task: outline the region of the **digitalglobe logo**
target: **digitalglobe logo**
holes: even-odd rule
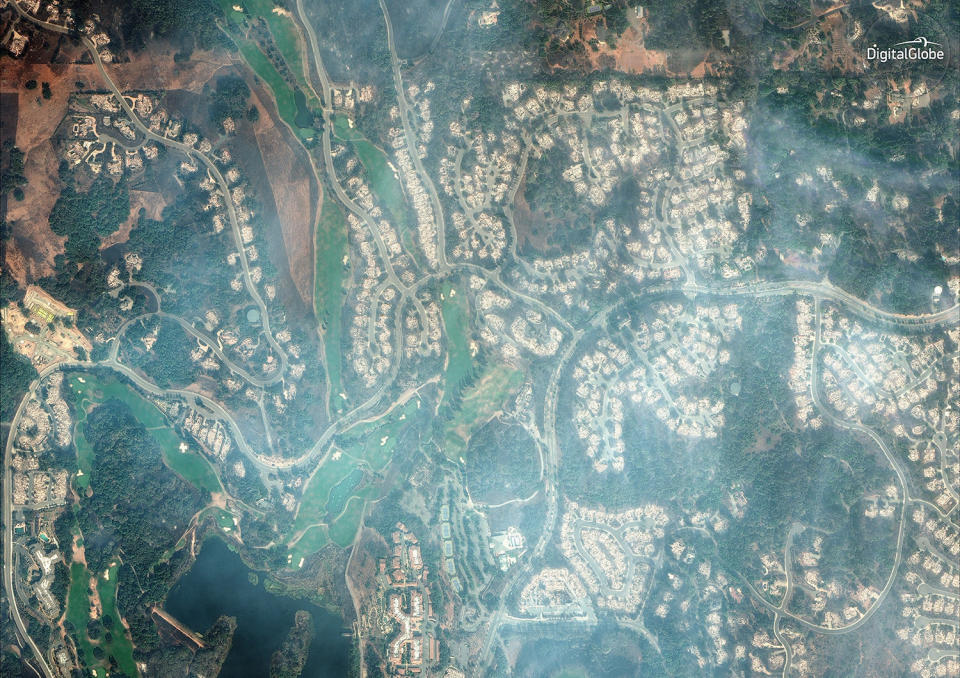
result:
[[[942,18],[934,12],[923,12],[915,9],[897,20],[882,12],[873,23],[868,26],[858,41],[856,47],[859,56],[861,76],[869,78],[881,78],[908,79],[915,84],[923,82],[928,90],[934,88],[956,67],[957,39],[955,31],[945,29]]]
[[[908,41],[901,42],[887,48],[879,48],[875,43],[866,49],[866,58],[871,61],[877,61],[884,63],[894,60],[907,61],[943,61],[946,57],[946,53],[941,43],[931,41],[921,36]]]

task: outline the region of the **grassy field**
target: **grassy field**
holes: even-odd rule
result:
[[[246,16],[266,20],[280,54],[306,98],[306,105],[313,110],[320,109],[320,103],[307,87],[298,37],[298,28],[291,16],[273,11],[275,4],[269,0],[218,0],[229,23],[229,32],[244,59],[257,76],[266,83],[273,94],[280,117],[302,138],[314,136],[315,132],[312,128],[302,127],[296,123],[298,109],[293,87],[288,83],[255,41],[245,37]],[[247,14],[233,10],[234,5],[243,6]]]
[[[290,551],[290,566],[298,569],[300,559],[308,556],[318,551],[330,541],[328,535],[326,526],[319,525],[308,528]]]
[[[366,501],[363,498],[355,496],[350,499],[341,515],[333,522],[329,529],[329,534],[332,541],[342,547],[348,546],[353,542],[362,517]]]
[[[296,567],[300,558],[315,552],[330,540],[344,547],[351,543],[361,517],[365,503],[376,495],[377,487],[370,485],[358,488],[365,465],[375,471],[383,470],[389,463],[401,429],[414,414],[420,403],[415,396],[385,416],[356,426],[338,440],[334,453],[317,470],[307,483],[291,533],[304,531],[300,538],[291,548],[291,566]],[[323,522],[327,515],[339,513],[328,526]]]
[[[342,312],[345,274],[343,260],[348,250],[347,226],[342,212],[337,204],[325,196],[315,240],[316,266],[314,302],[315,314],[322,325],[328,377],[331,391],[330,398],[333,412],[341,412],[346,404],[341,396],[342,390],[341,368]]]
[[[491,418],[502,405],[507,396],[516,390],[523,381],[523,373],[504,365],[496,365],[487,369],[464,394],[459,408],[454,416],[447,424],[444,430],[444,450],[448,457],[455,460],[460,458],[466,450],[469,439],[473,431]]]
[[[116,659],[118,667],[128,676],[137,676],[138,672],[133,656],[133,648],[116,608],[116,602],[118,565],[114,564],[109,568],[109,576],[106,580],[102,575],[96,577],[96,585],[102,608],[103,616],[109,616],[112,623],[109,628],[104,628],[104,635],[95,643],[90,640],[86,629],[91,617],[91,606],[88,590],[90,586],[91,576],[84,564],[74,562],[70,568],[70,583],[67,598],[66,620],[75,627],[79,646],[78,651],[94,676],[106,676],[105,662],[111,655]],[[93,652],[95,644],[101,646],[106,654],[104,660],[97,660]],[[111,633],[111,641],[106,640],[105,632]]]
[[[108,656],[112,655],[116,660],[119,667],[127,676],[137,676],[137,668],[133,656],[133,647],[116,609],[116,598],[118,582],[118,567],[115,563],[109,567],[107,579],[102,575],[97,578],[97,587],[103,610],[103,617],[109,616],[113,624],[104,630],[110,632],[112,640],[107,642],[105,637],[102,644]]]
[[[295,122],[297,110],[293,89],[286,82],[270,61],[253,42],[241,39],[237,39],[239,49],[244,59],[255,73],[270,89],[275,99],[279,115],[294,131],[299,129]],[[313,135],[310,129],[308,136]]]
[[[125,403],[136,417],[148,430],[161,448],[165,464],[196,487],[213,492],[221,491],[222,487],[210,463],[194,449],[189,449],[185,452],[180,451],[181,438],[173,431],[162,413],[149,401],[142,397],[125,384],[115,379],[101,379],[89,374],[85,376],[72,376],[69,381],[79,415],[75,428],[75,437],[80,471],[84,474],[77,477],[77,486],[87,488],[94,453],[82,433],[86,408],[115,398]]]
[[[466,296],[450,283],[444,283],[441,288],[442,298],[441,313],[448,340],[448,357],[444,377],[445,387],[441,404],[447,401],[449,395],[458,391],[462,382],[471,374],[474,368],[467,337],[468,325]]]
[[[294,531],[298,531],[322,521],[325,515],[325,509],[330,491],[337,483],[348,475],[358,464],[343,453],[336,460],[332,456],[323,463],[310,479],[304,492],[299,510],[294,523]]]
[[[93,649],[86,632],[86,627],[90,617],[90,602],[88,593],[89,581],[89,574],[83,563],[72,563],[70,569],[70,582],[67,599],[66,620],[72,624],[76,630],[80,646],[77,651],[82,655],[88,666],[96,665],[96,660],[93,655]]]
[[[321,103],[308,90],[300,39],[300,30],[293,17],[285,12],[273,11],[278,5],[272,0],[220,0],[220,4],[225,14],[232,23],[240,25],[244,22],[243,13],[233,10],[234,5],[243,7],[250,16],[264,19],[268,25],[277,47],[294,76],[299,86],[306,92],[309,105],[319,108]]]
[[[396,408],[388,414],[374,421],[356,426],[342,436],[341,442],[344,454],[358,461],[365,461],[373,471],[382,470],[389,463],[401,429],[418,408],[419,399],[414,397],[401,406]]]
[[[384,152],[368,140],[358,129],[350,127],[348,119],[344,116],[334,116],[334,133],[337,138],[350,143],[366,171],[372,190],[378,197],[393,219],[400,235],[408,228],[408,216],[402,186]]]
[[[331,515],[339,515],[344,509],[346,504],[362,480],[364,475],[362,470],[355,468],[344,478],[331,488],[325,508],[326,512]]]

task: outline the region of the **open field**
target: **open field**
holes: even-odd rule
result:
[[[309,116],[308,109],[319,109],[319,102],[308,89],[304,69],[304,62],[300,49],[299,30],[288,10],[274,11],[274,4],[268,0],[248,0],[239,4],[230,0],[220,0],[220,4],[229,22],[228,31],[244,60],[253,71],[272,91],[280,118],[302,139],[314,136],[316,131],[304,119],[304,115]],[[281,57],[293,75],[296,86],[290,84],[261,49],[256,40],[247,36],[247,16],[263,20],[267,23]],[[244,7],[249,14],[235,11],[234,5]]]
[[[93,452],[82,433],[86,409],[110,399],[115,398],[127,404],[136,418],[143,424],[161,447],[164,463],[176,473],[195,486],[213,493],[222,491],[222,487],[210,463],[194,449],[189,449],[185,452],[180,451],[181,438],[174,432],[161,412],[151,403],[137,394],[121,382],[111,379],[102,381],[92,375],[74,376],[69,380],[79,414],[75,430],[79,466],[84,475],[77,477],[77,487],[85,488],[89,482],[89,474],[92,464]]]
[[[362,517],[366,502],[363,498],[354,496],[349,500],[343,512],[333,523],[329,529],[330,538],[335,543],[342,547],[347,547],[353,542]]]
[[[509,394],[516,390],[522,382],[524,373],[505,365],[497,365],[487,369],[472,387],[465,391],[458,411],[445,428],[443,444],[445,453],[452,459],[458,459],[466,450],[471,433],[496,414]]]
[[[338,482],[344,478],[357,466],[356,462],[340,452],[336,450],[332,456],[323,463],[309,480],[304,492],[294,524],[294,531],[298,531],[322,521],[326,513],[325,509],[330,491]]]
[[[407,420],[413,416],[419,405],[419,399],[415,398],[408,401],[402,406],[396,408],[386,415],[371,422],[359,425],[345,433],[339,441],[345,455],[359,462],[366,462],[374,472],[381,470],[389,464],[399,435]]]
[[[326,526],[321,525],[317,525],[307,529],[296,543],[290,550],[290,565],[295,568],[298,567],[300,559],[308,556],[318,551],[330,541],[328,535]]]
[[[231,23],[238,26],[243,24],[243,13],[234,11],[233,6],[240,6],[252,17],[261,18],[266,21],[277,48],[293,74],[299,86],[304,92],[310,106],[320,108],[320,103],[308,88],[308,84],[304,71],[304,60],[303,51],[305,47],[299,27],[289,11],[277,6],[272,0],[219,0],[220,5]]]
[[[342,512],[353,493],[363,478],[363,471],[356,467],[343,479],[336,484],[330,491],[326,507],[327,513],[331,515],[338,515]]]
[[[458,391],[462,382],[470,375],[474,368],[467,338],[468,324],[468,312],[466,298],[463,294],[457,294],[458,288],[450,283],[445,283],[441,289],[442,300],[441,313],[449,345],[444,377],[444,390],[442,403],[447,402],[450,394]]]
[[[110,633],[113,639],[108,642],[104,636],[103,646],[107,653],[108,657],[112,655],[116,660],[119,667],[127,676],[137,676],[137,668],[133,656],[133,647],[120,618],[116,608],[116,601],[118,582],[118,565],[114,563],[108,569],[106,578],[101,574],[97,579],[97,587],[103,610],[103,618],[109,616],[112,624],[108,629],[105,625],[104,631]]]
[[[262,162],[265,180],[269,184],[282,236],[282,241],[290,276],[302,304],[309,308],[313,294],[314,277],[314,224],[318,207],[320,188],[315,179],[306,153],[292,135],[268,113],[270,103],[259,102],[263,113],[254,126],[256,142]],[[257,91],[268,94],[260,88],[251,96],[259,101]]]
[[[371,142],[357,129],[350,126],[348,119],[344,116],[334,116],[334,135],[342,141],[349,142],[366,171],[371,188],[393,218],[401,236],[408,226],[408,218],[402,185],[385,153]]]
[[[270,61],[259,49],[254,43],[237,38],[238,48],[244,59],[257,76],[269,87],[276,103],[279,116],[301,137],[312,136],[313,130],[300,129],[296,124],[297,108],[293,91]]]
[[[341,344],[342,322],[341,311],[343,302],[344,268],[343,260],[348,248],[346,223],[339,206],[330,199],[324,199],[315,239],[316,265],[314,299],[314,312],[322,328],[332,410],[337,413],[343,409],[341,374]]]

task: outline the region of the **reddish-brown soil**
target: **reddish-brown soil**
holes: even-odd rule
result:
[[[106,88],[95,65],[70,63],[42,64],[0,56],[0,93],[18,93],[18,119],[15,137],[17,147],[25,153],[25,173],[28,183],[24,188],[25,200],[8,202],[6,217],[13,227],[14,237],[7,250],[4,263],[19,282],[25,283],[52,273],[54,257],[63,251],[64,238],[54,235],[49,228],[49,214],[60,193],[59,164],[51,139],[66,113],[70,95],[76,91],[79,82],[86,89]],[[153,49],[137,54],[128,62],[108,66],[111,76],[121,89],[184,89],[198,92],[212,76],[232,62],[226,54],[199,51],[188,63],[177,64],[173,60],[174,49],[161,43]],[[40,89],[28,90],[23,86],[30,79],[50,84],[52,96],[48,101],[42,98]],[[70,60],[79,54],[65,48],[57,58]]]
[[[583,56],[575,58],[565,66],[585,71],[609,69],[632,74],[654,74],[675,77],[687,77],[700,78],[716,75],[721,67],[719,58],[706,50],[680,47],[674,50],[666,51],[648,50],[644,44],[644,36],[649,29],[645,20],[635,20],[616,41],[616,48],[611,48],[610,44],[601,40],[596,51],[589,44],[590,39],[598,39],[603,30],[598,23],[601,19],[591,18],[578,22],[570,35],[578,36],[572,41],[582,42],[585,48]]]
[[[313,246],[313,232],[317,199],[311,170],[307,162],[298,157],[285,142],[283,135],[275,125],[257,125],[256,137],[274,199],[288,261],[291,278],[299,295],[305,304],[310,304],[312,298],[314,265]]]

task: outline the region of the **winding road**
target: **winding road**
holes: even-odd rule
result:
[[[551,305],[507,286],[498,271],[467,263],[448,263],[446,256],[444,213],[437,191],[419,156],[414,112],[406,96],[393,27],[385,0],[378,0],[385,24],[392,73],[406,146],[419,181],[428,195],[434,214],[438,251],[438,269],[410,285],[402,284],[372,216],[349,197],[337,178],[332,153],[333,115],[331,100],[332,85],[321,58],[315,29],[304,12],[303,0],[296,0],[296,12],[312,54],[305,70],[309,86],[323,103],[324,128],[321,141],[324,169],[335,197],[368,228],[387,275],[377,291],[393,285],[399,294],[394,321],[394,358],[389,371],[364,401],[332,422],[300,456],[283,459],[252,450],[233,416],[219,402],[188,389],[163,389],[119,361],[120,339],[128,326],[141,318],[155,316],[178,323],[187,333],[206,344],[228,369],[253,386],[264,387],[279,383],[287,372],[287,355],[271,331],[269,310],[252,279],[236,212],[227,183],[211,158],[190,146],[154,133],[136,115],[108,73],[93,43],[86,36],[79,36],[102,77],[137,130],[145,137],[199,161],[223,194],[247,293],[260,311],[263,334],[280,361],[277,370],[266,376],[255,376],[229,358],[217,340],[179,316],[160,311],[160,294],[147,282],[133,281],[129,284],[145,287],[156,297],[157,310],[126,321],[114,339],[108,357],[101,361],[70,361],[45,368],[31,384],[14,415],[4,450],[2,506],[4,523],[3,584],[18,633],[30,647],[45,677],[55,676],[42,653],[28,633],[20,613],[13,583],[12,486],[12,455],[14,439],[26,404],[45,378],[57,370],[107,368],[125,377],[145,393],[162,398],[181,398],[199,404],[226,423],[239,449],[263,474],[280,469],[301,469],[308,474],[321,467],[332,451],[333,437],[357,424],[382,402],[400,372],[401,311],[404,303],[412,304],[422,319],[426,315],[417,293],[423,285],[462,271],[479,275],[517,299],[539,310],[565,328],[566,344],[552,368],[543,398],[542,437],[545,449],[542,472],[546,510],[544,526],[521,566],[510,570],[497,608],[490,613],[480,664],[489,663],[502,624],[515,621],[507,612],[507,600],[532,572],[532,564],[543,556],[556,531],[560,511],[559,476],[561,453],[557,429],[557,412],[561,380],[584,335],[601,327],[624,300],[618,300],[595,312],[587,321],[575,326]],[[894,585],[901,562],[907,506],[912,500],[904,471],[880,435],[869,427],[839,418],[821,402],[816,371],[820,345],[821,302],[835,303],[866,320],[899,331],[928,330],[957,324],[960,309],[957,305],[931,314],[905,315],[879,309],[826,281],[791,280],[770,282],[699,283],[685,264],[686,282],[651,286],[633,297],[673,293],[760,298],[795,295],[813,298],[817,325],[812,354],[811,395],[815,406],[833,426],[870,438],[877,444],[899,480],[902,496],[895,558],[881,594],[859,619],[844,627],[826,628],[795,615],[787,609],[792,589],[790,553],[795,526],[788,532],[785,557],[787,589],[778,606],[769,601],[741,576],[752,597],[774,615],[773,632],[786,653],[785,674],[792,664],[791,649],[781,636],[780,624],[783,618],[820,633],[837,635],[857,630],[873,616]],[[23,18],[53,32],[76,35],[70,29],[34,18],[13,1],[12,5]],[[319,81],[320,93],[313,87],[309,62]],[[368,336],[373,330],[376,315],[371,314]],[[681,262],[685,261],[671,244],[674,255]]]

